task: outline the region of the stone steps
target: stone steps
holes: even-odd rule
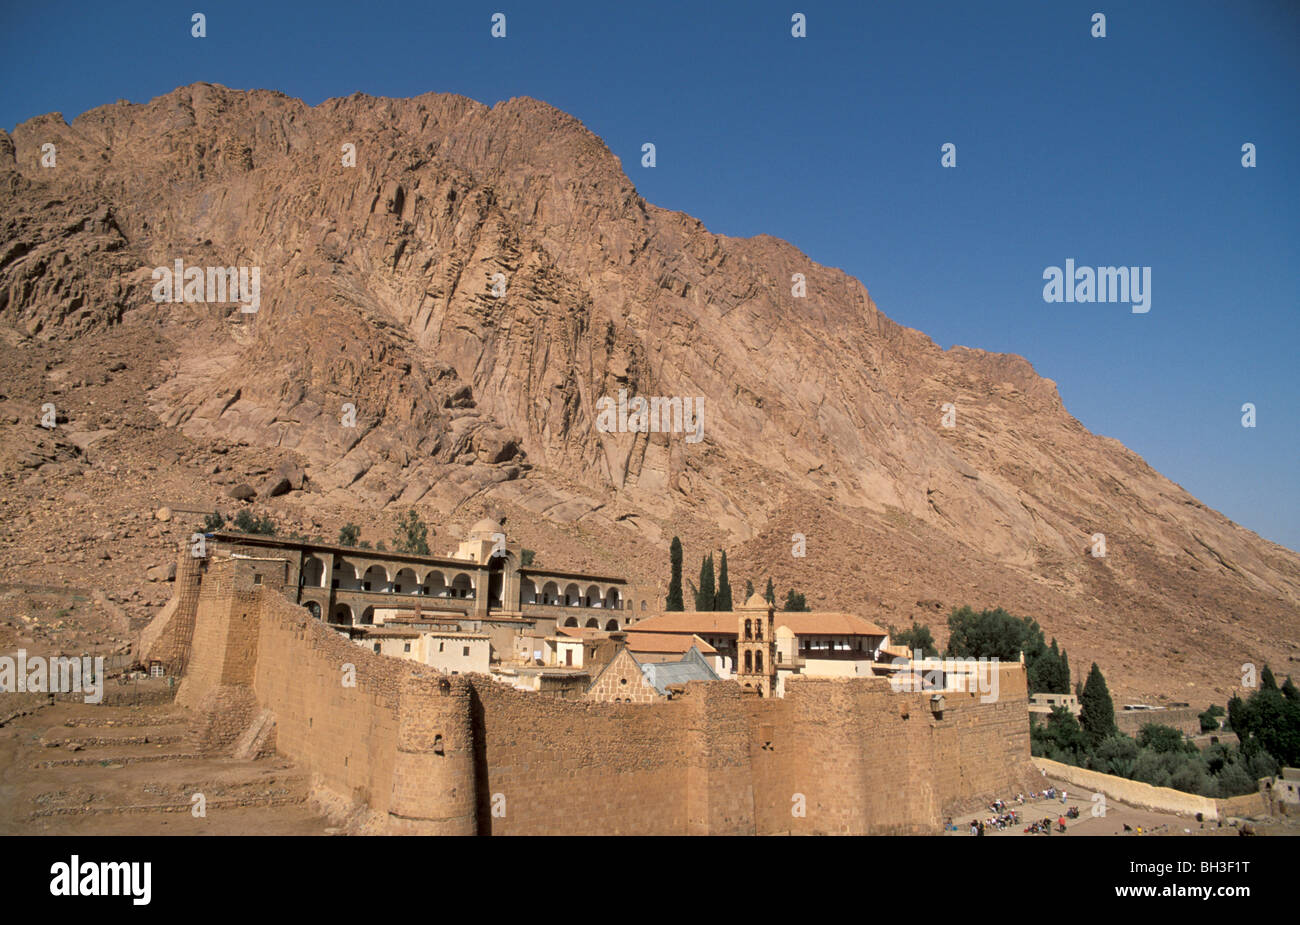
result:
[[[244,762],[219,765],[194,761],[188,767],[169,768],[168,780],[123,780],[110,786],[89,787],[75,770],[65,769],[58,777],[62,787],[46,788],[30,793],[26,802],[32,807],[27,819],[73,815],[114,815],[144,813],[187,813],[192,811],[194,794],[203,794],[206,812],[239,808],[266,808],[304,805],[307,801],[310,788],[307,775],[278,766],[260,767],[260,762]]]
[[[34,768],[82,767],[96,765],[107,767],[137,763],[189,759],[197,757],[193,750],[183,743],[158,743],[148,744],[126,743],[113,743],[102,745],[94,745],[75,752],[69,757],[54,757],[36,761],[32,764]]]

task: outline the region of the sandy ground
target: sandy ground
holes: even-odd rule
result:
[[[1015,802],[1016,793],[1002,797],[1019,815],[1021,822],[1000,831],[986,823],[995,814],[987,808],[973,807],[953,817],[953,823],[959,827],[956,832],[948,831],[948,835],[970,837],[969,824],[973,819],[986,819],[985,837],[1051,837],[1093,836],[1206,835],[1239,836],[1238,827],[1218,825],[1215,821],[1196,822],[1195,818],[1131,807],[1111,800],[1106,801],[1104,815],[1094,815],[1093,792],[1048,779],[1043,782],[1043,788],[1053,787],[1066,793],[1066,803],[1058,797],[1052,800],[1026,798],[1024,805]],[[1300,821],[1253,824],[1259,834],[1278,835],[1300,835]],[[1052,834],[1048,836],[1025,833],[1024,829],[1032,820],[1050,817],[1053,823]],[[1066,820],[1066,833],[1057,832],[1056,823],[1071,805],[1079,808],[1079,818]]]
[[[308,778],[284,758],[245,760],[197,757],[190,753],[185,713],[169,704],[123,707],[59,702],[0,726],[0,834],[125,835],[330,835],[330,824],[310,806]],[[204,815],[195,815],[196,793],[202,796]]]

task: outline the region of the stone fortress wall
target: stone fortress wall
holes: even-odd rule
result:
[[[231,559],[207,569],[192,615],[179,604],[171,627],[187,666],[176,700],[197,713],[201,747],[222,753],[274,719],[273,748],[304,766],[333,794],[368,807],[387,832],[435,834],[834,834],[939,832],[947,807],[1022,790],[1038,777],[1030,761],[1025,676],[1021,665],[1001,665],[999,701],[983,704],[977,694],[945,693],[942,712],[935,713],[929,693],[894,693],[882,679],[792,679],[782,700],[745,695],[734,682],[692,682],[679,699],[649,705],[567,701],[515,690],[478,675],[447,676],[410,661],[380,656],[353,644],[284,598],[272,584],[255,584],[251,564]]]

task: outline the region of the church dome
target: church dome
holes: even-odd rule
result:
[[[503,532],[501,526],[488,518],[483,518],[471,527],[470,532],[470,538],[489,538],[494,534]]]
[[[760,594],[756,592],[745,602],[744,607],[747,609],[767,609],[768,603],[765,598]]]

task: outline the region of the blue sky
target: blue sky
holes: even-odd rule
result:
[[[527,94],[575,115],[609,144],[647,200],[697,216],[713,232],[739,236],[769,233],[862,280],[884,313],[940,342],[1018,353],[1058,384],[1067,409],[1093,431],[1119,439],[1206,503],[1268,538],[1300,550],[1300,436],[1296,354],[1300,331],[1300,2],[949,2],[542,3],[226,2],[78,4],[2,2],[0,33],[0,125],[7,129],[34,115],[58,110],[68,117],[121,98],[140,103],[195,80],[279,90],[312,103],[357,92],[402,97],[433,91],[458,93],[489,103]],[[1042,299],[1042,271],[1071,257],[1079,264],[1152,266],[1151,311],[1136,315],[1124,304],[1047,304]],[[207,39],[189,37],[193,11],[207,14]],[[940,145],[957,145],[957,168],[940,168]],[[806,13],[808,38],[790,37],[794,11]],[[490,38],[490,17],[507,14],[507,38]],[[639,167],[644,141],[657,145],[656,168]],[[1241,167],[1241,145],[1256,144],[1258,167]],[[1257,405],[1258,427],[1240,426],[1244,402]],[[1089,35],[1096,10],[1107,14],[1105,39]]]

